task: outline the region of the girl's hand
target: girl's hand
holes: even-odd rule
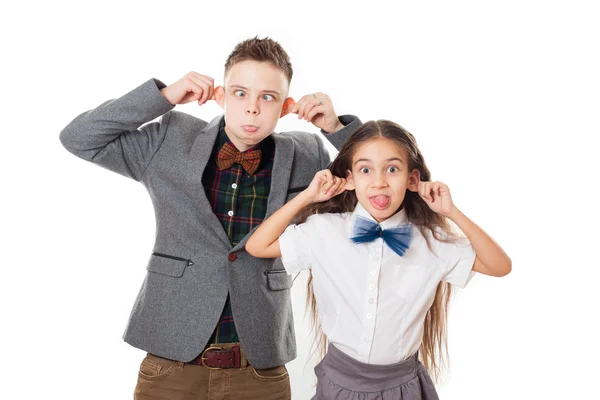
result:
[[[333,176],[329,169],[318,171],[315,175],[309,186],[304,190],[304,194],[311,203],[324,202],[338,195],[347,190],[346,183],[346,179]]]
[[[433,211],[447,217],[449,217],[456,208],[451,197],[450,191],[448,186],[441,182],[425,182],[421,181],[418,185],[418,191],[419,195]]]

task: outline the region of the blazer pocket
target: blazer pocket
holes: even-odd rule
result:
[[[289,289],[293,286],[292,285],[293,281],[291,276],[286,273],[288,272],[284,269],[278,269],[274,270],[268,270],[264,272],[267,277],[267,281],[269,289],[273,291],[279,291]]]
[[[153,252],[146,269],[150,272],[173,277],[181,277],[185,270],[185,268],[194,264],[191,260],[180,257],[173,256],[161,253]]]

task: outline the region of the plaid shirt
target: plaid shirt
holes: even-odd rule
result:
[[[230,142],[224,130],[225,124],[222,120],[215,146],[202,178],[202,182],[213,212],[219,219],[233,246],[240,242],[252,229],[262,222],[265,216],[270,188],[275,149],[274,142],[270,136],[263,140],[257,147],[261,152],[261,162],[254,175],[248,175],[239,164],[235,164],[229,168],[222,171],[218,168],[216,163],[217,153],[226,142]],[[229,295],[220,319],[213,334],[208,343],[225,343],[240,342],[233,319]]]

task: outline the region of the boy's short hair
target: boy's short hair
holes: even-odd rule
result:
[[[232,52],[228,57],[225,64],[225,76],[231,67],[237,63],[248,60],[252,60],[262,62],[269,62],[283,71],[288,79],[288,83],[290,83],[293,75],[292,65],[288,55],[279,43],[267,37],[259,40],[258,36],[238,43]]]

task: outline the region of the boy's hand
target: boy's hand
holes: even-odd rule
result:
[[[320,92],[303,96],[298,102],[294,104],[290,110],[290,112],[298,115],[298,119],[304,119],[312,123],[317,127],[328,133],[331,133],[343,128],[344,126],[339,120],[335,111],[331,100],[328,95]]]
[[[302,193],[306,200],[311,203],[324,202],[338,195],[347,190],[346,183],[346,179],[337,177],[332,175],[329,169],[318,171],[315,175],[309,186]]]
[[[209,100],[214,99],[214,82],[213,78],[191,71],[179,80],[172,84],[160,90],[161,94],[165,97],[168,102],[173,105],[190,103],[192,101],[197,101],[199,105],[202,105]]]
[[[419,195],[433,211],[447,217],[450,217],[452,213],[456,208],[451,197],[450,191],[448,186],[441,182],[425,182],[421,181],[418,185],[418,191]]]

